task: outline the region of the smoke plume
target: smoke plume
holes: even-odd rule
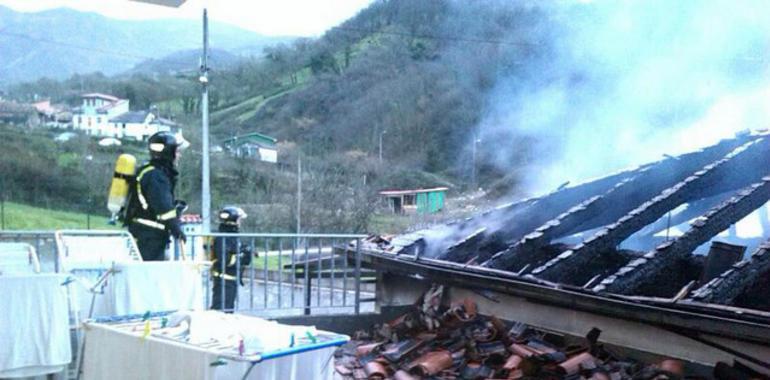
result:
[[[502,72],[484,118],[478,127],[485,152],[480,152],[480,158],[504,171],[510,170],[514,159],[526,151],[527,162],[523,184],[530,194],[544,193],[567,181],[574,183],[631,166],[660,159],[663,154],[678,154],[712,144],[743,130],[765,128],[770,117],[770,87],[765,56],[770,40],[770,15],[765,1],[628,1],[552,2],[543,12],[550,20],[544,24],[553,29],[539,34],[548,38],[538,43],[544,52],[527,67]]]

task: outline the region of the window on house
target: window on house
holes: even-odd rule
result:
[[[101,123],[101,117],[97,117],[96,121],[98,125],[99,124]]]
[[[404,195],[404,200],[403,204],[408,206],[415,205],[415,195],[413,194],[406,194],[408,195]]]
[[[122,125],[123,130],[124,129],[126,128],[126,124],[124,122]]]

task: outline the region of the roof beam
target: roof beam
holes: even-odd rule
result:
[[[755,183],[739,191],[737,195],[714,208],[705,215],[696,220],[685,234],[676,239],[662,244],[642,257],[632,261],[612,275],[606,278],[592,290],[599,292],[603,291],[622,294],[630,294],[635,292],[645,283],[656,275],[670,267],[675,261],[690,255],[693,250],[733,224],[740,220],[770,200],[770,177],[764,177],[761,182]]]
[[[729,269],[694,291],[690,294],[690,300],[695,301],[709,303],[716,303],[728,305],[732,304],[736,298],[746,291],[757,279],[770,270],[770,239],[757,248],[757,249],[747,260],[743,260],[736,263]]]
[[[692,173],[710,163],[723,157],[738,146],[737,142],[728,140],[709,148],[660,161],[659,164],[641,169],[635,176],[624,179],[609,189],[606,193],[589,198],[576,206],[548,221],[524,237],[506,250],[483,265],[498,269],[509,269],[528,263],[532,264],[532,260],[542,248],[555,239],[608,224],[616,220],[650,198],[681,181]]]
[[[740,188],[760,179],[768,171],[745,170],[767,162],[770,158],[768,152],[768,143],[765,137],[760,137],[742,145],[721,159],[706,166],[672,187],[666,189],[650,200],[642,204],[571,250],[566,251],[532,271],[533,275],[551,281],[570,283],[571,278],[585,265],[589,265],[591,261],[602,253],[614,249],[635,232],[654,222],[667,212],[691,200],[703,198],[704,194],[713,192],[715,187],[721,189],[727,181],[731,187]]]

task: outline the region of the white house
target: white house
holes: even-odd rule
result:
[[[73,113],[73,129],[82,130],[88,134],[94,136],[114,137],[120,139],[132,139],[141,141],[154,134],[161,131],[170,131],[177,128],[177,124],[170,120],[158,117],[153,112],[147,111],[129,111],[129,100],[119,98],[109,95],[97,93],[83,94],[83,105]]]
[[[77,130],[81,130],[90,135],[116,137],[109,120],[117,116],[129,111],[129,101],[126,99],[122,99],[109,95],[97,93],[82,94],[83,102],[80,108],[76,109],[73,113],[73,129]]]
[[[154,113],[147,111],[131,111],[120,115],[109,120],[112,136],[120,139],[129,138],[141,141],[157,132],[164,131],[171,131],[177,127],[177,124],[170,120],[158,117]]]

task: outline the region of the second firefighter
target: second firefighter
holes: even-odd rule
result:
[[[237,295],[238,285],[242,283],[243,273],[240,267],[250,266],[252,252],[250,246],[242,242],[240,238],[234,237],[216,236],[210,247],[212,261],[213,292],[211,308],[230,312],[234,311],[234,305]],[[239,233],[241,220],[247,217],[246,213],[239,207],[229,206],[222,209],[218,216],[220,222],[218,232],[223,233]]]

